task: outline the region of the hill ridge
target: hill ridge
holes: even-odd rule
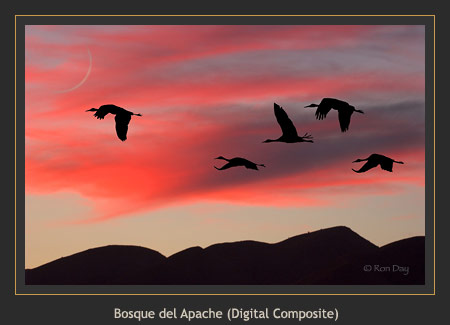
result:
[[[213,244],[205,248],[195,246],[184,249],[167,257],[155,250],[137,245],[109,245],[93,248],[60,258],[32,269],[25,269],[25,284],[31,284],[210,284],[340,284],[345,283],[370,284],[374,283],[393,284],[421,284],[424,280],[424,237],[418,236],[404,239],[379,247],[373,244],[346,226],[336,226],[294,236],[275,243],[270,243],[248,240]],[[379,274],[364,272],[361,263],[373,263],[371,261],[387,263],[399,261],[415,266],[411,276],[399,278],[392,274]]]

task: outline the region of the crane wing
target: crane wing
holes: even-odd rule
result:
[[[251,169],[258,170],[257,166],[256,164],[252,162],[247,159],[243,158],[238,158],[241,159],[240,162],[240,163],[248,169]]]
[[[103,105],[99,107],[99,108],[94,115],[98,119],[104,119],[105,116],[109,113],[111,113],[110,106],[112,105]]]
[[[297,131],[293,123],[290,119],[285,111],[278,105],[274,103],[274,111],[277,121],[280,126],[282,130],[283,135],[294,138],[298,137]]]
[[[365,172],[377,166],[379,163],[369,159],[358,171],[354,170],[355,172],[360,173]]]
[[[333,107],[335,100],[331,98],[323,98],[318,107],[315,114],[316,118],[316,119],[321,120],[325,118],[326,118],[326,116]]]
[[[125,114],[116,114],[115,119],[115,126],[117,135],[120,140],[125,141],[127,138],[128,125],[131,119],[131,115]]]
[[[392,172],[393,165],[393,161],[390,159],[386,157],[386,159],[383,159],[380,163],[380,167],[384,170],[391,172]]]
[[[230,163],[228,163],[223,166],[219,168],[215,166],[214,167],[218,170],[224,170],[232,167],[236,167]]]
[[[341,130],[342,132],[346,132],[348,130],[350,122],[351,116],[353,114],[353,110],[348,107],[343,107],[339,109],[338,113],[338,117],[340,125]]]

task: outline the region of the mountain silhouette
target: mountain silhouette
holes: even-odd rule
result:
[[[102,284],[119,285],[124,284],[147,285],[169,285],[173,284],[186,285],[254,285],[331,284],[424,284],[424,246],[424,237],[415,237],[403,240],[381,247],[376,246],[346,227],[338,226],[296,236],[274,244],[254,241],[245,241],[216,244],[206,248],[192,247],[167,257],[153,250],[135,246],[110,246],[95,248],[53,261],[36,268],[25,270],[25,281],[26,285],[41,284],[55,285],[76,284]],[[399,272],[364,271],[364,265],[397,266],[409,266],[409,275],[404,275]]]
[[[74,284],[78,285],[89,284],[129,284],[132,278],[142,276],[140,273],[142,269],[146,269],[150,265],[158,264],[165,261],[166,257],[159,253],[153,250],[136,246],[126,246],[112,245],[103,247],[90,249],[67,257],[64,257],[31,270],[26,270],[26,283],[31,283],[36,282],[44,284]]]

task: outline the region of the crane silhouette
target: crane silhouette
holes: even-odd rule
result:
[[[381,169],[391,172],[393,167],[393,163],[404,164],[404,162],[400,161],[396,161],[390,158],[380,154],[371,154],[368,158],[364,159],[358,159],[354,161],[353,162],[353,163],[357,162],[368,161],[358,170],[352,169],[354,172],[359,173],[365,172],[371,169],[380,165]]]
[[[103,119],[109,113],[115,115],[115,127],[117,135],[120,140],[125,141],[127,138],[128,125],[133,115],[138,116],[143,116],[140,114],[136,114],[125,109],[111,104],[103,105],[98,108],[92,108],[85,111],[87,112],[91,111],[95,111],[94,116],[98,119]]]
[[[222,156],[218,157],[214,159],[221,159],[226,161],[229,162],[220,168],[213,166],[218,170],[224,170],[232,167],[243,166],[247,168],[247,169],[251,169],[258,170],[258,166],[265,167],[267,167],[263,164],[256,164],[244,158],[239,157],[231,158],[233,159],[228,159]]]
[[[346,132],[349,127],[351,116],[354,112],[365,114],[362,110],[358,110],[353,106],[344,101],[332,98],[323,98],[319,105],[315,104],[310,104],[304,108],[313,107],[318,107],[315,113],[316,119],[320,120],[325,119],[327,115],[332,108],[338,111],[338,116],[340,127],[342,132]]]
[[[274,102],[274,111],[277,121],[280,126],[282,131],[282,135],[277,139],[268,139],[262,142],[264,143],[273,142],[295,143],[300,142],[312,142],[312,136],[307,133],[302,137],[298,136],[297,131],[293,123],[290,119],[287,114],[283,109],[283,108],[278,105]]]

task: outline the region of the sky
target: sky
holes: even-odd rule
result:
[[[89,248],[113,244],[138,245],[156,250],[167,256],[192,246],[206,247],[214,243],[247,240],[277,242],[302,233],[340,225],[347,226],[376,245],[382,245],[411,236],[424,235],[425,183],[425,73],[424,26],[351,25],[184,26],[180,25],[114,26],[28,25],[25,34],[25,264],[28,269]],[[341,133],[335,109],[324,120],[315,120],[314,109],[304,107],[325,97],[332,97],[347,101],[365,114],[353,114],[348,133]],[[112,114],[99,121],[85,110],[111,103],[143,116],[131,119],[127,139],[124,143],[116,137]],[[261,143],[268,138],[275,139],[282,135],[273,112],[274,102],[283,107],[301,135],[307,132],[314,136],[314,143]],[[377,168],[361,174],[354,173],[362,164],[352,164],[358,158],[366,158],[374,152],[405,162],[390,173]],[[225,162],[214,157],[242,157],[267,166],[257,171],[240,168],[217,171]]]

